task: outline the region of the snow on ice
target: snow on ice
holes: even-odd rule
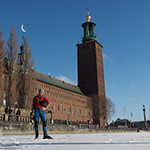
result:
[[[6,149],[13,150],[149,150],[150,148],[150,133],[148,132],[141,132],[137,133],[105,133],[85,134],[52,134],[53,140],[46,139],[42,139],[42,135],[41,134],[38,140],[34,140],[34,136],[32,135],[18,136],[0,136],[0,150],[8,150]]]

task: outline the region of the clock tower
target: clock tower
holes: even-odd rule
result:
[[[94,123],[99,124],[101,125],[99,126],[106,126],[107,124],[107,117],[106,104],[105,89],[104,78],[103,61],[102,50],[103,46],[99,43],[97,42],[97,38],[95,34],[95,28],[96,24],[95,23],[90,21],[91,17],[88,12],[86,19],[88,20],[86,22],[82,24],[83,29],[84,31],[84,35],[82,39],[82,43],[77,45],[78,51],[77,49],[78,57],[78,85],[83,93],[91,97],[93,102],[93,119]]]

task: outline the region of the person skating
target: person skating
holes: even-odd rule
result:
[[[44,91],[43,89],[39,89],[39,93],[38,95],[34,97],[33,101],[32,110],[32,114],[35,118],[35,138],[36,140],[39,136],[38,127],[39,120],[39,116],[40,116],[43,123],[43,139],[53,139],[52,137],[47,134],[46,120],[46,116],[44,111],[50,106],[49,100],[48,100],[46,96],[44,96]]]

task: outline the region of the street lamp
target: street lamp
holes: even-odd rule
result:
[[[68,122],[69,120],[69,116],[70,112],[67,112],[68,118]]]
[[[68,117],[67,121],[67,125],[69,125],[69,116],[70,112],[67,112]]]
[[[49,109],[48,108],[48,113],[52,114],[51,115],[51,118],[50,123],[53,124],[54,123],[53,118],[53,114],[51,110]]]
[[[18,102],[16,100],[14,103],[15,107],[14,112],[14,117],[13,121],[17,120],[16,119],[15,114],[16,108],[18,104]]]

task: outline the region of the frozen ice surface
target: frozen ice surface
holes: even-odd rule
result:
[[[85,134],[53,134],[51,135],[54,139],[55,140],[43,139],[41,134],[38,140],[34,140],[34,136],[32,135],[18,136],[0,136],[0,150],[8,150],[6,149],[13,150],[149,150],[150,148],[150,132],[142,132],[138,133],[105,133]]]

